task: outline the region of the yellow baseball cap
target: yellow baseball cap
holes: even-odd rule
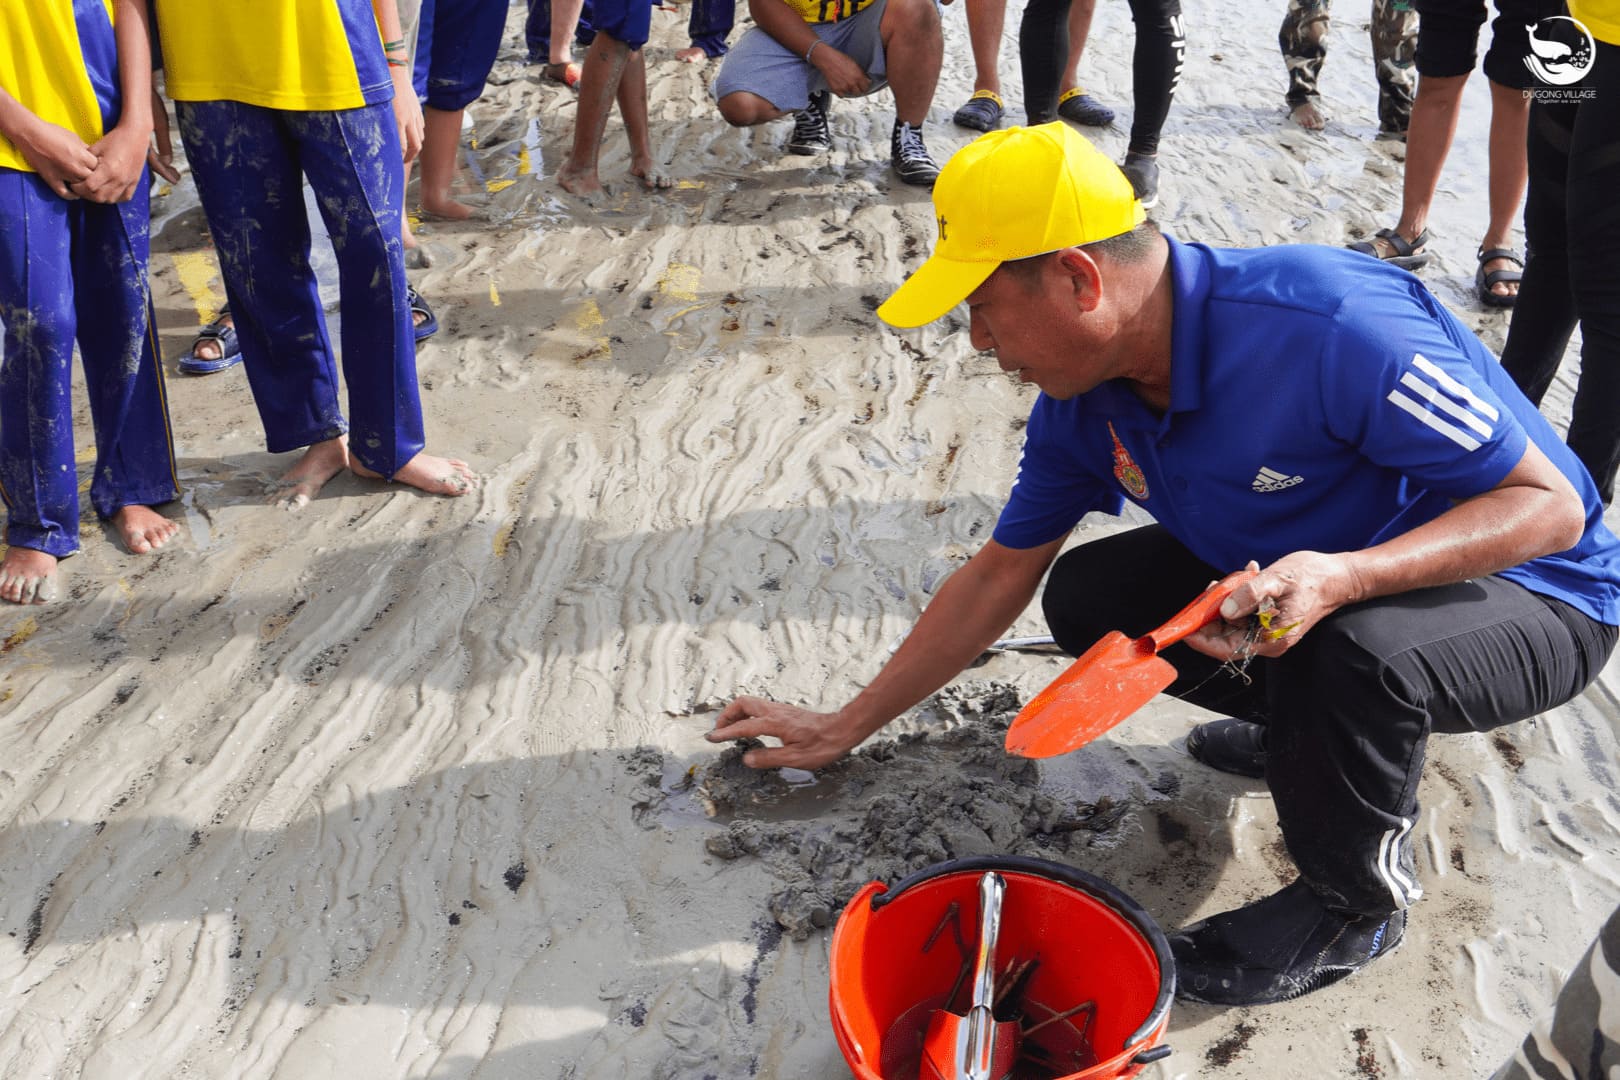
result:
[[[1094,242],[1129,232],[1147,217],[1120,167],[1062,120],[1029,128],[1014,127],[985,134],[957,151],[941,171],[932,194],[940,235],[932,254],[876,312],[896,327],[916,327],[943,316],[976,289],[1001,263]]]

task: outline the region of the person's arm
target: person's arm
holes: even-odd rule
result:
[[[1014,550],[991,540],[946,581],[901,646],[868,687],[837,713],[819,713],[754,697],[740,697],[725,707],[707,737],[711,743],[764,735],[782,740],[782,747],[751,750],[744,757],[745,763],[755,768],[792,767],[812,770],[838,759],[884,725],[943,686],[997,638],[1026,609],[1042,577],[1061,547],[1061,538],[1036,548]]]
[[[1269,622],[1280,634],[1274,642],[1263,638],[1251,647],[1254,655],[1275,656],[1285,652],[1322,619],[1340,607],[1370,599],[1485,576],[1538,557],[1572,548],[1583,534],[1584,506],[1567,478],[1532,441],[1517,464],[1494,488],[1462,501],[1434,519],[1395,538],[1363,550],[1336,554],[1302,551],[1281,558],[1238,589],[1224,603],[1220,613],[1227,623],[1214,623],[1186,639],[1188,644],[1215,659],[1229,659],[1238,652],[1245,638],[1246,619],[1268,601],[1275,607]]]
[[[91,173],[98,163],[96,157],[77,135],[66,129],[42,120],[25,107],[4,88],[0,86],[0,133],[17,148],[29,165],[59,197],[69,200],[79,198],[70,187]]]
[[[153,114],[150,30],[146,0],[117,0],[114,11],[114,32],[117,50],[121,98],[119,122],[90,148],[99,160],[96,168],[72,189],[90,202],[113,203],[129,201],[141,180],[153,131]]]
[[[394,91],[393,104],[402,150],[403,163],[414,161],[420,151],[424,135],[424,117],[412,81],[412,69],[408,52],[403,43],[403,32],[396,0],[372,0],[374,14],[384,45],[397,45],[392,49],[385,49]]]
[[[775,40],[802,58],[810,53],[808,62],[822,74],[833,93],[842,97],[864,95],[870,88],[870,78],[855,60],[820,39],[797,11],[783,0],[749,0],[749,11],[756,24]]]

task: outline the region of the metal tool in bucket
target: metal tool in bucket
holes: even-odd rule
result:
[[[1022,1029],[1019,1023],[996,1019],[992,1010],[995,1003],[995,958],[1006,881],[992,870],[981,875],[979,883],[980,928],[974,956],[971,1005],[965,1016],[945,1008],[934,1012],[924,1038],[921,1080],[1007,1080],[1017,1056]]]
[[[1012,1074],[1020,1080],[1113,1080],[1132,1076],[1171,1051],[1162,1044],[1174,988],[1174,964],[1164,934],[1145,911],[1118,888],[1083,871],[1044,860],[1009,856],[972,858],[939,864],[906,878],[891,889],[881,882],[868,883],[843,911],[833,933],[829,998],[833,1030],[846,1061],[858,1080],[912,1080],[920,1075],[925,1030],[934,1011],[945,1006],[970,950],[951,910],[971,912],[982,874],[993,871],[1006,881],[996,953],[1004,967],[997,1017],[1020,1014],[1024,1035]]]

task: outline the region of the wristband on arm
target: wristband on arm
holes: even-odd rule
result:
[[[811,57],[815,49],[822,43],[822,39],[818,37],[809,45],[805,52],[803,58],[806,63],[811,63]]]

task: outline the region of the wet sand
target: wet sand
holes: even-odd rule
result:
[[[444,326],[418,358],[431,448],[467,458],[486,480],[477,494],[447,501],[340,477],[300,514],[267,506],[262,489],[292,462],[266,453],[241,369],[197,379],[172,375],[172,361],[223,296],[189,179],[155,200],[153,275],[185,501],[172,508],[186,532],[156,556],[132,557],[94,520],[64,571],[67,603],[0,613],[0,1071],[8,1077],[807,1078],[844,1075],[826,1014],[828,921],[855,887],[936,858],[1003,850],[1043,852],[1114,881],[1169,927],[1267,895],[1292,875],[1264,787],[1203,769],[1180,746],[1199,710],[1163,698],[1081,753],[1034,765],[995,752],[1006,709],[1062,670],[1058,658],[999,654],[821,780],[720,772],[702,733],[738,691],[832,708],[863,683],[948,573],[989,535],[1012,472],[1032,394],[971,351],[960,316],[914,332],[882,329],[871,312],[933,241],[929,198],[888,174],[889,97],[836,104],[827,158],[783,156],[789,123],[743,132],[721,126],[705,89],[718,67],[678,63],[687,13],[656,12],[648,57],[654,151],[681,183],[658,196],[627,182],[623,131],[612,121],[601,173],[615,190],[603,211],[585,209],[553,183],[573,121],[573,94],[521,63],[517,10],[477,122],[466,187],[485,191],[490,221],[420,225],[430,266],[411,274]],[[1575,703],[1495,736],[1434,739],[1417,833],[1424,888],[1403,948],[1350,981],[1289,1005],[1238,1011],[1177,1004],[1167,1039],[1176,1052],[1146,1077],[1477,1077],[1489,1074],[1541,1010],[1620,895],[1614,666],[1597,685]],[[1365,11],[1343,10],[1322,83],[1335,118],[1322,136],[1286,124],[1275,4],[1246,1],[1188,15],[1188,67],[1164,137],[1161,221],[1177,237],[1221,244],[1342,243],[1394,222],[1404,146],[1378,140]],[[1496,349],[1508,322],[1472,300],[1473,252],[1483,225],[1487,92],[1475,78],[1432,223],[1438,257],[1423,279]],[[1130,19],[1124,3],[1100,6],[1083,77],[1128,120]],[[940,160],[970,136],[948,120],[972,87],[961,4],[946,9],[947,71],[925,134]],[[1013,6],[1001,59],[1010,120],[1021,119]],[[1572,390],[1566,371],[1547,406],[1562,424]],[[80,400],[81,478],[88,479],[89,420]],[[1126,140],[1117,129],[1097,138],[1117,158]],[[1077,531],[1076,542],[1120,525],[1098,520]],[[1042,632],[1034,609],[1014,629]]]

